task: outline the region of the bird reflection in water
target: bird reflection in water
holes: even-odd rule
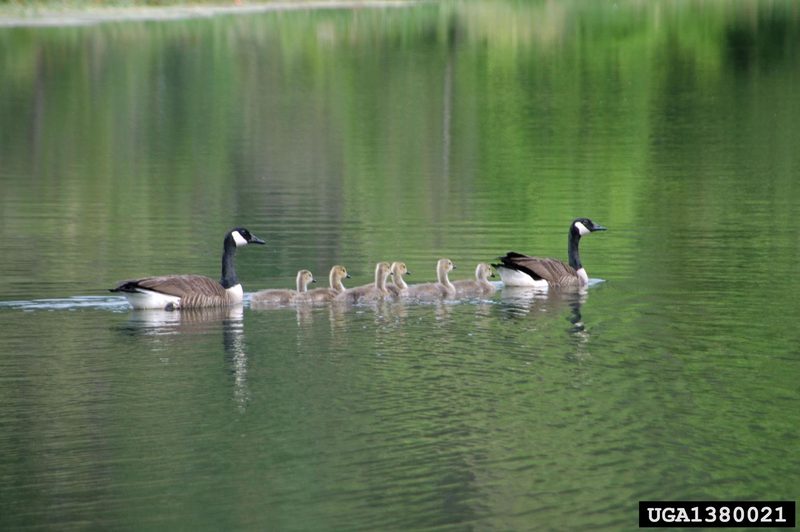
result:
[[[161,342],[164,336],[180,335],[182,337],[196,337],[205,339],[206,335],[221,331],[226,368],[233,378],[233,397],[238,409],[243,413],[250,398],[247,383],[248,360],[244,334],[242,304],[229,307],[217,308],[194,308],[177,311],[155,310],[139,310],[131,312],[129,320],[122,326],[121,331],[131,336],[152,338],[160,343],[155,349],[163,349]]]
[[[589,355],[587,348],[590,337],[582,318],[582,307],[588,298],[588,292],[586,288],[571,288],[561,289],[552,287],[543,290],[538,288],[522,287],[504,287],[501,292],[501,300],[505,311],[510,317],[520,318],[545,314],[552,316],[562,316],[566,313],[567,319],[570,324],[566,331],[575,342],[577,359],[585,358]]]

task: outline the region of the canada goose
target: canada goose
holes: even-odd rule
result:
[[[457,295],[462,296],[471,296],[492,295],[497,289],[488,279],[495,276],[490,265],[486,263],[479,263],[476,268],[475,273],[475,279],[467,280],[459,280],[451,282],[455,287]]]
[[[373,301],[381,299],[389,294],[386,285],[386,280],[391,272],[389,263],[385,262],[381,262],[376,265],[374,283],[353,288],[338,294],[335,298],[336,301],[342,301],[352,303],[364,301]]]
[[[109,291],[114,292],[121,292],[135,309],[158,309],[173,310],[181,308],[220,307],[242,303],[243,291],[235,272],[234,259],[236,249],[250,244],[264,244],[266,242],[251,234],[246,228],[234,228],[226,234],[224,241],[224,251],[222,257],[222,274],[219,282],[205,276],[195,275],[174,275],[142,278],[123,281]]]
[[[307,287],[309,283],[315,282],[312,273],[308,270],[303,269],[298,271],[296,278],[296,290],[280,289],[272,289],[264,290],[254,293],[251,298],[252,305],[266,304],[271,305],[289,304],[293,302],[307,291]]]
[[[332,300],[340,293],[344,292],[345,290],[342,280],[351,277],[344,266],[336,265],[331,268],[329,275],[329,288],[319,288],[305,292],[304,298],[312,302],[327,302]]]
[[[528,286],[544,288],[551,286],[584,286],[588,284],[588,276],[580,261],[579,250],[580,237],[596,231],[604,231],[608,228],[596,224],[587,218],[578,218],[571,223],[568,238],[568,249],[569,265],[557,259],[532,257],[509,251],[505,257],[499,257],[501,264],[492,264],[498,271],[505,286]]]
[[[390,269],[393,278],[392,283],[386,286],[389,292],[396,297],[400,297],[406,295],[408,291],[408,286],[403,277],[405,275],[410,275],[410,274],[405,263],[401,262],[393,262]]]
[[[450,297],[454,296],[456,292],[455,288],[448,278],[448,273],[455,269],[455,265],[449,259],[443,258],[437,262],[437,282],[433,283],[412,284],[407,287],[409,297],[422,299],[427,298]]]

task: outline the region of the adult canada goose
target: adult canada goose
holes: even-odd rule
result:
[[[303,296],[307,290],[308,283],[316,282],[312,274],[309,270],[298,270],[296,277],[296,290],[280,289],[272,289],[264,290],[254,293],[251,297],[251,304],[255,306],[262,305],[285,305],[295,302],[299,296]]]
[[[467,280],[458,280],[452,282],[456,290],[458,296],[471,296],[492,295],[497,289],[488,279],[495,276],[491,266],[486,263],[479,263],[476,268],[475,273],[475,279]]]
[[[403,277],[405,275],[410,275],[410,274],[405,263],[401,262],[393,262],[391,266],[392,284],[387,285],[387,288],[392,295],[396,297],[401,297],[407,295],[408,290],[408,286]]]
[[[605,227],[596,224],[587,218],[578,218],[571,223],[568,238],[568,264],[556,259],[548,258],[531,257],[514,252],[509,252],[505,257],[499,257],[500,264],[492,264],[498,271],[505,286],[528,286],[545,288],[549,286],[587,286],[589,278],[581,263],[579,253],[579,243],[581,237],[595,231],[606,231]]]
[[[448,278],[448,273],[455,269],[455,265],[449,259],[443,258],[437,262],[437,282],[433,283],[412,284],[407,287],[409,297],[421,299],[447,297],[453,297],[456,293],[455,288]]]
[[[208,277],[199,275],[174,275],[142,278],[123,281],[109,291],[114,292],[121,292],[135,309],[160,309],[173,310],[181,308],[222,307],[241,303],[243,298],[243,290],[235,272],[234,259],[236,249],[250,244],[264,244],[266,242],[251,234],[246,228],[234,228],[226,234],[224,241],[224,249],[222,257],[222,274],[219,282]]]
[[[355,303],[365,301],[372,301],[379,300],[386,296],[390,295],[386,286],[386,281],[391,272],[390,265],[388,262],[381,262],[376,265],[374,283],[353,288],[346,290],[335,297],[335,301],[342,301],[351,303]]]
[[[319,288],[307,291],[303,298],[313,302],[327,302],[332,300],[340,293],[344,292],[345,288],[342,281],[350,276],[345,267],[338,265],[334,265],[329,272],[329,288]]]

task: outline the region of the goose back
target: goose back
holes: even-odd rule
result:
[[[134,308],[161,308],[170,307],[170,309],[208,307],[221,307],[241,303],[243,294],[240,283],[226,289],[217,281],[208,277],[199,275],[170,275],[151,277],[123,281],[110,291],[123,293],[129,300]]]
[[[564,286],[581,284],[581,278],[578,270],[560,260],[549,258],[532,257],[510,251],[506,256],[500,258],[501,263],[494,266],[500,270],[505,282],[507,276],[512,276],[515,271],[524,274],[532,280],[528,284],[536,287],[536,281],[543,285]]]

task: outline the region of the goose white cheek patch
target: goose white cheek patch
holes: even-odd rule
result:
[[[575,226],[578,230],[580,235],[583,236],[590,233],[591,231],[581,222],[577,222],[576,221]]]
[[[238,231],[234,231],[233,230],[232,235],[237,247],[247,246],[248,242]]]

